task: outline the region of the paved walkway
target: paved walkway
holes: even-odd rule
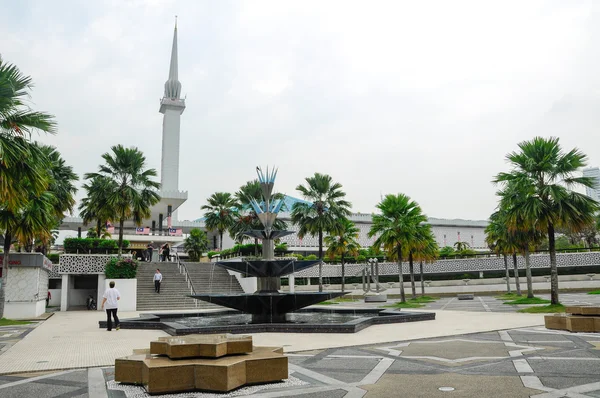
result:
[[[331,397],[360,398],[380,398],[397,396],[414,398],[445,397],[477,398],[482,397],[517,398],[600,397],[600,334],[571,333],[547,330],[541,327],[527,327],[506,330],[428,339],[405,340],[340,348],[331,348],[287,354],[290,362],[290,377],[283,382],[243,388],[228,394],[192,393],[168,395],[173,398],[259,397],[263,398],[290,397],[312,398]],[[114,367],[60,372],[33,377],[29,375],[0,376],[0,396],[10,398],[35,396],[53,398],[82,397],[99,398],[142,398],[149,397],[140,387],[120,385],[114,382]]]

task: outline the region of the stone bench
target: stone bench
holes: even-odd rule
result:
[[[545,327],[549,329],[566,330],[573,332],[600,332],[600,306],[569,306],[565,308],[565,314],[545,315]]]
[[[458,300],[473,300],[474,298],[474,294],[458,294],[457,296]]]

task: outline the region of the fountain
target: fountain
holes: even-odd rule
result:
[[[264,229],[247,231],[246,236],[262,239],[263,245],[263,256],[259,259],[246,259],[234,261],[220,261],[214,264],[244,275],[257,278],[257,291],[253,293],[239,294],[196,294],[189,297],[234,309],[193,313],[162,313],[140,314],[139,318],[121,319],[121,329],[160,329],[173,336],[196,334],[221,333],[254,333],[273,332],[296,333],[354,333],[372,325],[434,320],[435,313],[410,311],[405,312],[398,309],[366,308],[302,308],[344,295],[346,292],[308,292],[286,293],[280,292],[282,276],[289,275],[317,264],[320,260],[312,261],[298,261],[294,258],[274,258],[274,240],[294,232],[273,229],[274,222],[283,204],[281,200],[273,198],[272,191],[277,171],[273,170],[263,173],[261,169],[257,168],[263,199],[262,203],[252,200],[251,205],[258,216]],[[106,321],[99,321],[99,327],[106,327]]]
[[[215,264],[229,270],[241,273],[245,277],[257,277],[257,291],[253,293],[241,294],[200,294],[192,295],[193,298],[252,314],[252,323],[279,323],[286,322],[286,314],[317,303],[346,294],[342,292],[317,292],[283,293],[279,292],[281,285],[281,277],[285,276],[317,264],[321,260],[309,261],[298,261],[294,258],[290,259],[276,259],[274,255],[274,240],[293,233],[293,231],[277,230],[273,229],[274,223],[283,204],[283,200],[273,198],[273,190],[277,169],[263,171],[257,166],[257,173],[262,192],[263,201],[260,203],[253,199],[249,200],[264,228],[260,230],[249,230],[244,234],[251,238],[257,238],[262,240],[262,259],[247,259],[229,262],[221,261]]]

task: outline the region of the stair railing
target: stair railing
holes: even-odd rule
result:
[[[175,251],[175,256],[177,264],[180,274],[184,274],[191,295],[195,295],[196,293],[193,283],[189,275],[189,273],[185,264],[181,260],[178,253],[176,252]],[[198,307],[198,300],[194,299],[194,303],[196,308]]]

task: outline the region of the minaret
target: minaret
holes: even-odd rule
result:
[[[163,194],[178,191],[179,165],[180,133],[180,118],[185,108],[185,100],[180,98],[181,92],[181,84],[178,79],[177,29],[177,20],[175,24],[168,80],[164,83],[164,95],[162,99],[159,112],[163,114],[162,148],[161,171],[161,190]],[[172,218],[176,219],[175,213]]]

